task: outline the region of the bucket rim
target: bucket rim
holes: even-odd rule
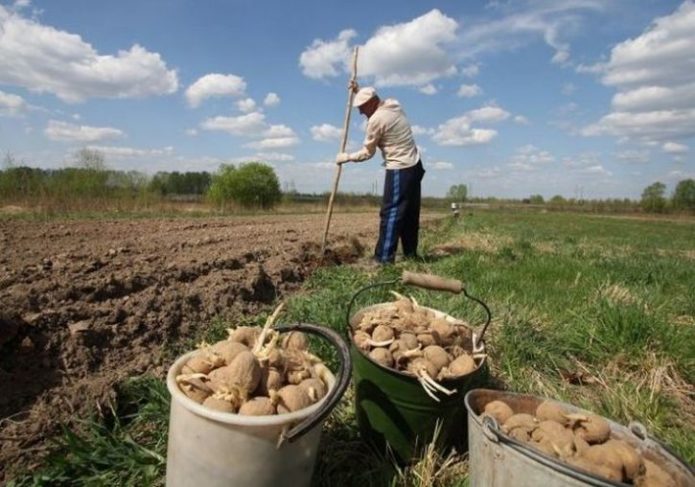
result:
[[[375,308],[382,307],[392,304],[389,302],[382,302],[360,308],[354,312],[350,318],[349,325],[347,332],[351,347],[355,349],[361,356],[383,371],[387,372],[402,378],[410,379],[417,381],[415,376],[382,365],[373,360],[358,347],[355,342],[352,331],[354,330],[353,323],[354,318],[360,313]],[[473,376],[480,373],[487,361],[487,353],[475,369],[467,374],[452,378],[444,379],[438,382],[442,384],[455,384],[466,378]],[[456,321],[453,325],[462,326],[462,321],[442,311],[426,306],[419,305],[419,307],[432,311],[439,317]],[[486,345],[485,340],[481,340],[482,351],[486,353]],[[474,331],[470,326],[466,326],[469,330]]]
[[[337,385],[335,375],[326,366],[324,372],[324,379],[328,384],[327,393],[320,400],[308,407],[290,413],[259,416],[249,416],[213,410],[203,406],[187,396],[181,391],[176,382],[176,378],[186,361],[199,351],[193,350],[179,357],[171,366],[167,374],[167,388],[173,400],[191,412],[204,418],[227,424],[239,426],[276,426],[294,423],[309,417],[318,410],[329,396],[330,391]]]

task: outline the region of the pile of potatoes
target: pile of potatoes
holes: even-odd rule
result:
[[[176,380],[182,392],[188,397],[210,409],[243,415],[261,416],[293,412],[311,406],[327,394],[327,385],[322,378],[325,367],[319,358],[308,352],[308,339],[303,333],[296,331],[281,335],[273,330],[242,326],[235,329],[229,329],[229,338],[210,345],[203,343],[198,348],[198,352],[187,361]]]
[[[357,348],[378,364],[417,377],[426,392],[437,401],[435,391],[443,392],[450,395],[455,392],[444,388],[438,381],[460,377],[471,373],[479,366],[484,354],[473,354],[472,331],[463,323],[454,324],[442,317],[436,317],[434,312],[421,306],[412,298],[408,298],[393,292],[397,300],[364,313],[352,329],[352,338]]]
[[[631,445],[626,441],[611,437],[611,429],[607,421],[598,415],[590,414],[571,414],[559,405],[547,400],[538,405],[535,411],[535,416],[527,413],[516,413],[506,402],[495,400],[486,404],[483,413],[493,417],[501,427],[502,431],[514,439],[523,442],[547,455],[563,461],[570,465],[611,481],[622,482],[642,487],[668,487],[677,485],[671,476],[655,463],[645,458]]]

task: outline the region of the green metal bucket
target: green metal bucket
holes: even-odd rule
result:
[[[487,367],[485,357],[478,368],[465,376],[440,382],[443,386],[457,392],[450,396],[438,395],[440,402],[435,401],[427,394],[415,377],[379,365],[359,350],[352,339],[351,329],[360,321],[363,314],[390,304],[384,303],[362,308],[351,316],[351,309],[357,297],[364,291],[379,286],[392,285],[400,282],[430,289],[460,292],[483,306],[487,314],[487,320],[480,334],[474,334],[474,344],[477,351],[484,351],[486,345],[482,339],[491,317],[488,307],[481,301],[468,295],[459,281],[446,280],[433,276],[404,272],[402,279],[366,286],[354,295],[348,309],[348,330],[353,369],[353,381],[355,388],[355,404],[357,421],[362,438],[381,454],[393,457],[399,464],[405,464],[418,457],[421,451],[436,438],[435,444],[440,451],[446,451],[455,446],[458,452],[467,451],[467,414],[463,399],[467,392],[484,384],[487,376]],[[427,308],[434,312],[436,316],[455,322],[454,318],[438,310]]]

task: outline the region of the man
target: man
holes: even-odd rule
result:
[[[370,87],[359,89],[356,83],[351,83],[349,89],[356,93],[353,104],[368,119],[365,138],[362,149],[353,153],[339,153],[336,157],[336,164],[343,164],[349,161],[360,162],[373,158],[377,147],[381,150],[386,171],[382,204],[380,212],[380,230],[379,239],[375,250],[374,259],[381,264],[394,263],[399,238],[402,245],[403,254],[407,258],[417,257],[421,192],[421,181],[425,172],[412,133],[411,127],[398,101],[391,99],[380,100],[374,88]]]

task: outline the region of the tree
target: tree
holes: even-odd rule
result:
[[[662,182],[655,182],[643,190],[640,204],[645,211],[662,212],[665,208],[666,204],[666,200],[664,196],[666,187]]]
[[[684,209],[695,209],[695,179],[686,179],[679,182],[676,187],[672,198],[674,207]]]
[[[544,204],[544,200],[543,196],[539,194],[535,194],[530,196],[529,201],[532,204]]]
[[[464,202],[466,199],[468,190],[466,184],[461,184],[457,185],[454,185],[450,187],[447,193],[447,198],[461,202]]]
[[[564,197],[560,195],[555,195],[548,201],[552,204],[557,205],[562,205],[566,203],[566,201]]]
[[[222,165],[220,170],[212,179],[212,183],[208,192],[208,198],[219,206],[223,206],[231,200],[245,207],[253,207],[270,208],[280,201],[282,195],[278,179],[272,167],[258,162],[249,162],[237,168],[231,165]]]
[[[97,150],[84,148],[75,153],[76,166],[85,169],[100,171],[104,171],[106,168],[105,159],[103,153]]]

